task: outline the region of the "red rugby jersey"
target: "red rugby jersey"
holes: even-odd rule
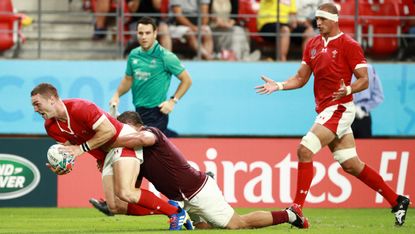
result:
[[[349,95],[337,101],[333,101],[332,94],[340,88],[340,80],[343,79],[346,86],[350,85],[352,76],[354,70],[361,67],[366,67],[367,63],[362,49],[358,43],[349,36],[343,33],[330,38],[326,41],[321,35],[316,36],[308,42],[303,54],[303,63],[307,64],[311,68],[314,75],[314,91],[317,113],[319,113],[329,106],[341,103],[346,103],[353,100],[352,95]]]
[[[95,104],[83,99],[67,99],[62,101],[66,107],[67,117],[67,121],[65,122],[60,121],[55,118],[47,119],[45,122],[45,127],[47,134],[58,142],[64,143],[67,141],[74,145],[79,145],[91,139],[95,134],[95,130],[102,122],[105,118],[109,119],[116,129],[116,134],[103,146],[107,147],[113,144],[120,132],[123,126],[123,124],[119,122]],[[99,148],[88,152],[97,159],[104,160],[107,153]]]

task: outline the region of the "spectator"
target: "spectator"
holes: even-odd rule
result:
[[[258,30],[262,33],[274,33],[278,32],[277,27],[277,23],[279,23],[280,42],[279,61],[286,61],[290,45],[290,37],[291,33],[303,35],[301,37],[296,35],[292,41],[302,45],[303,50],[307,42],[313,35],[313,29],[311,24],[304,20],[299,21],[297,18],[297,9],[296,0],[279,1],[279,16],[277,13],[278,0],[260,0],[260,8],[258,12]],[[276,42],[276,36],[262,36],[263,39],[270,42]]]
[[[384,96],[382,86],[379,78],[374,69],[372,65],[368,65],[368,71],[369,87],[361,92],[353,94],[353,98],[356,108],[356,113],[354,121],[351,126],[353,131],[354,138],[372,138],[372,121],[370,111],[377,106],[383,102]],[[357,79],[353,74],[352,81],[353,82]]]
[[[279,9],[279,20],[278,22],[277,6],[278,0],[260,0],[260,6],[257,15],[257,28],[260,33],[264,33],[271,34],[280,33],[279,48],[278,54],[279,54],[278,60],[282,61],[286,61],[289,48],[290,40],[290,34],[289,19],[294,17],[296,13],[296,6],[294,0],[290,0],[282,2],[280,0]],[[262,37],[265,41],[274,43],[276,40],[276,35],[263,35]],[[279,27],[277,30],[277,23],[279,23]]]
[[[210,0],[170,0],[169,12],[173,14],[174,24],[170,26],[170,31],[173,38],[180,38],[185,37],[192,50],[196,52],[199,50],[199,45],[197,37],[199,29],[198,26],[198,17],[196,16],[201,16],[201,25],[202,45],[200,46],[201,54],[203,59],[209,60],[213,59],[213,41],[212,34],[211,30],[209,26],[209,8]],[[197,5],[200,1],[200,6]]]
[[[233,56],[229,57],[228,59],[233,60],[255,61],[260,59],[260,53],[257,49],[254,53],[250,54],[250,45],[249,38],[244,28],[238,25],[235,17],[232,17],[231,14],[236,15],[238,12],[238,1],[234,0],[212,0],[211,7],[212,19],[211,26],[214,33],[218,33],[214,37],[215,52],[222,55],[221,59],[227,59],[222,57],[229,51]]]
[[[157,34],[158,40],[162,46],[172,52],[172,40],[170,36],[168,26],[167,24],[161,15],[161,10],[162,0],[127,0],[127,4],[129,11],[134,14],[155,14],[150,16],[155,19],[157,23],[158,27]],[[134,33],[131,40],[129,41],[123,55],[128,55],[131,50],[139,46],[137,39],[137,35]],[[141,16],[136,15],[131,18],[129,25],[129,31],[136,31],[137,22]]]
[[[107,17],[108,16],[104,15],[109,13],[110,9],[111,0],[96,0],[94,13],[95,11],[95,18],[94,33],[92,39],[95,40],[102,40],[106,38],[107,26]]]

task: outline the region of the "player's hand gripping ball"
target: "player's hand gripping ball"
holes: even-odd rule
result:
[[[60,175],[69,173],[73,168],[74,164],[74,157],[68,153],[61,150],[62,145],[60,144],[55,144],[51,146],[50,146],[47,152],[47,158],[50,165],[52,167],[51,170]]]

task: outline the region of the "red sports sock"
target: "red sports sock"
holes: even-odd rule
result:
[[[159,214],[163,214],[158,210],[151,210],[147,208],[141,206],[137,204],[135,204],[129,203],[128,206],[127,211],[127,215],[140,216],[152,215]]]
[[[303,207],[304,202],[308,193],[314,174],[314,170],[313,163],[312,161],[310,162],[298,162],[298,166],[297,185],[296,195],[294,201],[294,202],[302,207]]]
[[[397,205],[397,201],[396,200],[398,196],[385,182],[378,172],[377,172],[367,165],[365,165],[363,169],[359,175],[356,177],[375,191],[380,193],[390,204],[393,207]]]
[[[168,216],[170,216],[178,212],[178,208],[172,205],[161,199],[148,190],[141,189],[141,195],[137,204],[150,210],[156,210]]]
[[[272,225],[275,225],[288,222],[289,220],[288,214],[286,210],[282,211],[271,211],[272,216],[273,220]]]

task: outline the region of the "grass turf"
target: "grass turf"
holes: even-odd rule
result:
[[[112,217],[107,217],[92,208],[0,208],[0,233],[111,233],[167,233],[168,225],[167,218],[163,216],[147,216],[143,217],[125,216],[120,215]],[[311,227],[307,230],[303,230],[292,228],[287,224],[252,230],[195,230],[196,234],[209,233],[259,233],[263,234],[272,233],[317,233],[321,234],[328,233],[366,233],[415,233],[415,209],[409,209],[404,226],[400,227],[395,227],[393,214],[390,213],[390,209],[304,209],[304,213],[310,219]],[[242,214],[254,210],[252,209],[237,209],[238,213]]]

